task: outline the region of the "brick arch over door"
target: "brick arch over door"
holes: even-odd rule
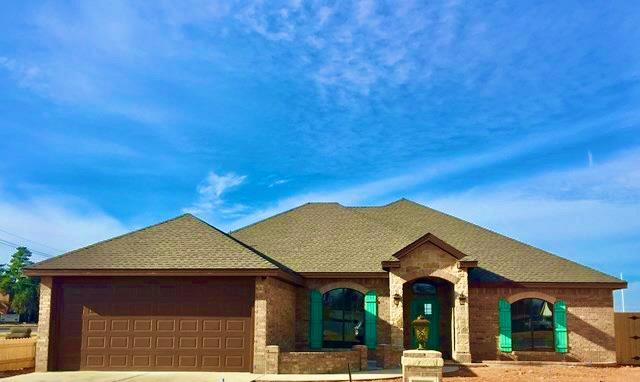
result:
[[[511,305],[515,302],[523,299],[534,298],[543,300],[553,304],[558,300],[554,297],[544,293],[536,291],[526,291],[524,292],[520,292],[512,295],[507,298],[507,300]]]
[[[318,291],[322,294],[324,294],[334,289],[344,288],[351,289],[355,290],[365,295],[370,289],[366,288],[360,284],[350,281],[337,281],[339,282],[334,282],[326,284],[319,288],[318,287]]]

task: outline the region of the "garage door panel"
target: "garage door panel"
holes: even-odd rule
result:
[[[126,281],[115,279],[99,281],[94,279],[74,280],[68,284],[62,283],[58,296],[61,307],[56,345],[59,353],[57,368],[63,370],[191,370],[250,371],[253,341],[252,330],[253,280],[229,279],[235,293],[229,293],[229,285],[218,279],[203,279],[194,284],[188,279],[164,279],[159,282],[141,282],[136,284],[136,279],[130,278]],[[91,290],[90,295],[77,293],[84,288]],[[144,292],[133,292],[137,288],[146,288]],[[96,286],[97,281],[107,285]],[[244,296],[243,301],[237,296]]]

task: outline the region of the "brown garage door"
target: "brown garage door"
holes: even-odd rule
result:
[[[250,371],[252,366],[253,330],[252,318],[254,289],[254,280],[250,278],[151,278],[119,277],[115,278],[68,278],[56,283],[57,335],[51,340],[57,356],[55,368],[59,370],[187,370]]]

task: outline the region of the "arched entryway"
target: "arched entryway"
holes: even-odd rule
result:
[[[413,349],[417,347],[412,322],[420,314],[424,315],[430,322],[430,332],[427,347],[432,350],[439,350],[445,358],[452,358],[452,327],[454,300],[454,291],[453,284],[446,280],[434,277],[424,277],[407,282],[403,285],[404,349]]]

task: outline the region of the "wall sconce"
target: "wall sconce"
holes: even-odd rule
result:
[[[393,295],[393,299],[395,306],[398,306],[402,300],[402,296],[396,293],[396,294]]]
[[[461,305],[464,305],[466,303],[467,299],[466,295],[463,293],[461,293],[458,298],[460,302]]]

